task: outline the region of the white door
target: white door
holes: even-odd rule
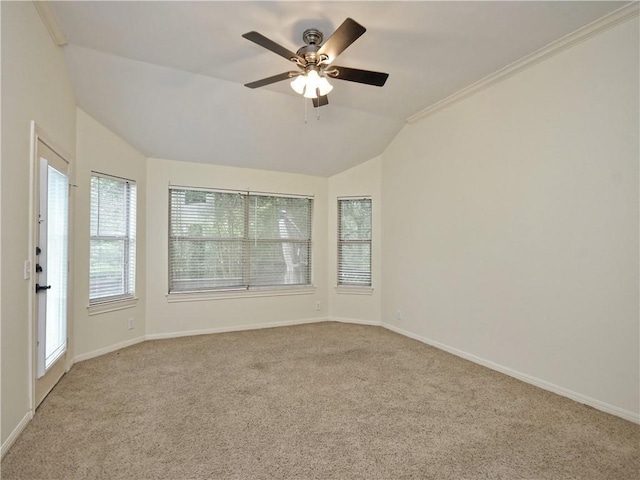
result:
[[[40,140],[37,142],[38,196],[36,264],[35,268],[36,282],[36,318],[37,346],[35,398],[35,406],[39,405],[65,372],[67,345],[68,276],[69,196],[68,163]]]

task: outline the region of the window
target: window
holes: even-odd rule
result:
[[[237,289],[252,289],[270,287],[302,286],[311,284],[311,232],[312,198],[229,191],[219,191],[171,187],[170,191],[169,292],[190,292]]]
[[[89,304],[94,305],[99,303],[133,298],[135,291],[136,225],[136,185],[133,181],[92,172],[91,181],[90,246],[90,273]]]
[[[371,230],[372,206],[370,198],[338,198],[338,286],[371,286]]]

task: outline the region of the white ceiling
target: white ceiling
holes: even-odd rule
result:
[[[380,154],[403,126],[408,117],[555,40],[623,6],[628,2],[384,2],[380,1],[328,2],[53,2],[53,8],[70,43],[63,48],[79,106],[147,156],[160,158],[330,176]],[[243,84],[293,69],[290,62],[240,37],[252,29],[294,51],[303,45],[302,32],[309,27],[319,28],[327,37],[349,16],[366,27],[368,31],[344,52],[334,64],[390,73],[384,88],[334,80],[329,105],[321,108],[319,121],[309,102],[305,124],[305,103],[285,81],[252,91]]]

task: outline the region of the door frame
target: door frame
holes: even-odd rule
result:
[[[30,276],[28,282],[28,327],[29,343],[28,347],[29,385],[28,394],[31,417],[35,414],[36,407],[35,388],[37,376],[37,353],[37,297],[35,292],[36,278],[35,266],[37,262],[35,251],[39,241],[37,228],[39,204],[39,172],[38,141],[42,142],[68,163],[69,191],[69,207],[68,257],[69,263],[67,309],[67,351],[65,355],[65,373],[69,371],[73,363],[73,296],[72,292],[73,278],[73,222],[74,198],[72,181],[74,170],[73,156],[53,140],[35,121],[31,121],[30,130],[30,181],[29,204],[29,252],[27,258],[31,266]]]

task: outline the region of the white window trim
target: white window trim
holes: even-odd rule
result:
[[[137,297],[130,297],[128,298],[123,298],[112,300],[110,300],[94,303],[87,306],[88,314],[90,316],[121,310],[132,308],[136,308],[139,298]]]
[[[269,286],[244,286],[237,288],[231,287],[199,291],[169,291],[165,295],[169,303],[237,298],[295,295],[314,293],[316,289],[313,280],[315,270],[313,261],[314,255],[313,224],[315,216],[315,196],[311,194],[291,194],[248,190],[226,189],[206,187],[195,187],[169,183],[169,216],[171,209],[171,189],[227,193],[235,193],[248,196],[273,196],[285,198],[295,198],[306,199],[312,201],[311,224],[311,236],[307,242],[311,253],[311,261],[310,284],[279,285]],[[168,258],[168,290],[171,284],[171,267],[170,258]],[[169,217],[168,242],[171,242],[171,217]]]
[[[352,286],[342,285],[336,285],[335,288],[337,294],[360,295],[372,295],[374,290],[373,286],[360,286],[356,285]]]
[[[168,303],[195,302],[200,301],[220,300],[243,298],[268,297],[279,296],[304,295],[316,294],[316,285],[305,285],[303,286],[285,286],[278,288],[271,287],[262,289],[256,288],[250,290],[240,289],[215,290],[199,292],[172,292],[165,295]]]
[[[135,253],[136,259],[133,280],[133,293],[129,293],[114,297],[101,297],[93,300],[89,296],[87,309],[90,316],[102,313],[136,307],[138,299],[136,296],[137,284],[137,270],[138,266],[137,257],[138,252],[136,243],[134,244],[136,249]],[[117,176],[95,171],[90,171],[90,177],[100,177],[124,182],[130,185],[134,185],[136,189],[136,199],[137,197],[137,181],[132,179]],[[129,232],[130,218],[130,211],[127,214],[127,229],[126,244],[128,250],[132,236],[137,243],[137,232]],[[137,205],[135,205],[135,223],[137,231],[137,215],[138,213]],[[128,205],[129,209],[132,206]]]
[[[367,241],[370,246],[370,253],[371,257],[370,266],[370,271],[371,285],[351,285],[338,283],[335,287],[337,294],[370,295],[373,293],[373,232],[371,238]],[[356,196],[341,196],[337,197],[337,204],[338,208],[337,217],[337,231],[336,254],[337,263],[336,268],[337,278],[337,282],[339,282],[340,268],[340,212],[340,200],[369,200],[371,203],[371,221],[373,225],[373,200],[371,195],[358,195]]]

